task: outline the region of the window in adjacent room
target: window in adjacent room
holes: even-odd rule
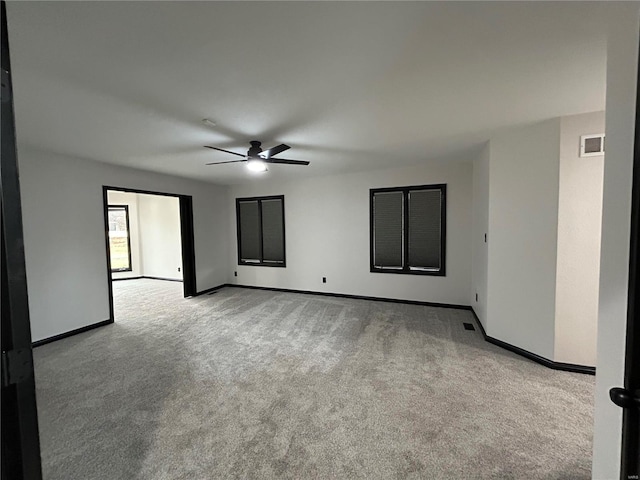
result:
[[[372,272],[435,275],[445,276],[446,210],[446,184],[374,189],[370,189],[370,266]]]
[[[129,229],[129,214],[127,205],[108,205],[108,218],[109,230],[108,234],[109,240],[109,247],[111,266],[111,271],[116,272],[131,271],[131,253]]]
[[[277,196],[246,198],[236,198],[237,229],[238,243],[238,265],[252,265],[282,267],[286,267],[285,254],[284,195]]]

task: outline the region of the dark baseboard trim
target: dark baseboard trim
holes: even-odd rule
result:
[[[41,346],[59,340],[89,331],[96,328],[108,325],[114,323],[114,319],[109,319],[93,324],[89,325],[67,332],[33,342],[32,343],[33,348]]]
[[[483,326],[473,308],[470,307],[479,329],[482,334],[485,341],[505,349],[522,356],[547,367],[556,370],[592,375],[596,375],[596,369],[595,367],[564,363],[560,362],[556,362],[508,343],[492,337],[488,336]]]
[[[251,289],[272,291],[288,293],[294,293],[343,298],[362,300],[376,301],[392,303],[426,306],[441,308],[447,308],[456,309],[469,310],[472,308],[465,305],[449,304],[430,302],[408,300],[379,297],[364,296],[326,292],[277,288],[244,285],[238,284],[226,284],[223,286]]]
[[[228,286],[228,284],[223,284],[216,286],[196,293],[193,297],[204,295],[221,289],[222,288],[226,286]]]
[[[487,340],[488,336],[485,331],[484,327],[476,313],[472,306],[471,308],[470,306],[470,311],[471,311],[478,327],[484,339]]]
[[[148,276],[135,276],[137,277],[117,278],[113,278],[110,280],[115,281],[133,280],[142,279],[149,279],[167,281],[180,282],[182,284],[183,280],[168,278],[164,277]]]
[[[577,373],[592,375],[596,376],[596,367],[565,363],[561,362],[553,362],[554,366],[553,368],[559,370]]]
[[[364,296],[312,291],[241,285],[227,283],[198,292],[194,296],[199,296],[219,290],[225,287],[232,287],[288,293],[308,294],[312,295],[384,302],[456,309],[470,310],[485,341],[522,356],[551,369],[583,374],[596,375],[596,367],[585,366],[552,361],[546,358],[487,335],[483,326],[474,310],[471,306],[407,300],[377,297]],[[113,323],[113,318],[44,339],[32,342],[33,348]],[[167,279],[148,277],[142,277],[163,280]]]
[[[169,278],[164,277],[148,276],[142,276],[141,278],[145,279],[149,279],[167,281],[179,282],[182,283],[183,281],[184,280]]]

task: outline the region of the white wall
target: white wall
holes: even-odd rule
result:
[[[138,210],[140,229],[140,249],[142,260],[142,275],[179,280],[183,280],[182,267],[181,232],[179,198],[153,195],[138,194]]]
[[[485,241],[485,236],[488,232],[489,222],[489,193],[490,144],[488,141],[479,155],[473,162],[473,179],[472,234],[472,281],[469,304],[473,307],[475,312],[486,331],[489,320],[487,316],[487,304],[488,252],[488,245]],[[479,298],[476,300],[476,293]]]
[[[580,158],[580,135],[604,133],[605,123],[604,111],[561,117],[560,161],[559,166],[559,200],[555,336],[555,361],[592,366],[596,366],[597,323],[600,264],[600,251],[604,155]]]
[[[631,197],[636,94],[640,7],[636,2],[616,6],[616,16],[611,19],[608,41],[606,117],[606,155],[604,174],[599,306],[597,366],[595,408],[593,479],[606,480],[619,478],[622,410],[610,401],[608,394],[610,388],[623,385],[626,327]]]
[[[471,274],[471,213],[472,167],[469,160],[445,166],[424,166],[313,178],[278,184],[270,183],[266,180],[247,185],[233,187],[230,191],[230,205],[239,197],[285,194],[286,254],[287,268],[237,266],[235,208],[231,207],[227,221],[231,246],[230,269],[239,273],[230,279],[240,284],[338,293],[468,305]],[[446,277],[371,273],[369,251],[369,192],[370,188],[427,184],[447,183],[447,230]],[[327,277],[327,284],[322,283],[322,276]]]
[[[138,277],[142,275],[139,237],[138,210],[138,200],[137,195],[133,193],[114,191],[108,191],[108,201],[109,205],[127,205],[129,212],[129,231],[131,255],[131,264],[132,270],[128,272],[112,272],[112,278],[117,279],[123,279],[127,278]]]
[[[108,195],[109,204],[128,205],[129,209],[129,222],[131,249],[131,258],[132,272],[112,272],[112,278],[121,279],[144,276],[158,277],[177,280],[183,280],[182,266],[181,233],[179,199],[175,197],[142,194],[109,190]]]
[[[33,339],[38,340],[106,320],[109,316],[107,272],[103,214],[102,185],[189,195],[193,195],[194,226],[197,290],[201,291],[225,283],[229,269],[228,200],[227,188],[169,176],[35,151],[21,146],[18,151],[22,193],[24,234],[29,301]]]
[[[532,125],[508,129],[490,140],[488,263],[488,335],[552,360],[554,352],[555,292],[557,243],[560,119],[553,119]]]
[[[579,158],[579,135],[604,132],[604,111],[552,119],[536,124],[506,129],[494,135],[474,162],[473,193],[473,234],[471,302],[488,335],[555,361],[583,365],[595,366],[602,190],[603,156]],[[488,232],[488,244],[484,243],[484,232]]]

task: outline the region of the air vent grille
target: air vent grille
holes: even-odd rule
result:
[[[580,157],[600,156],[604,155],[605,139],[605,134],[596,134],[594,135],[584,135],[580,137]]]

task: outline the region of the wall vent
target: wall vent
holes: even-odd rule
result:
[[[594,135],[584,135],[580,137],[580,157],[600,156],[604,155],[605,139],[605,134],[596,134]]]

